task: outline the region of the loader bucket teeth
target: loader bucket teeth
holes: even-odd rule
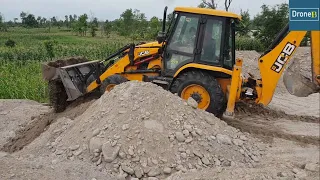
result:
[[[300,97],[306,97],[314,93],[319,92],[319,87],[308,78],[300,74],[300,65],[298,61],[294,61],[286,70],[284,73],[283,77],[283,81],[286,88],[290,94]]]

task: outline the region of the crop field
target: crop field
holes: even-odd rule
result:
[[[58,59],[73,56],[82,56],[92,60],[104,59],[108,55],[129,42],[129,40],[112,34],[109,38],[101,36],[93,37],[83,37],[77,36],[70,31],[55,28],[50,30],[43,28],[35,28],[31,29],[21,28],[14,28],[7,32],[0,32],[0,99],[29,99],[47,103],[47,91],[46,82],[42,80],[41,69],[41,63],[53,59]],[[15,42],[15,47],[10,47],[4,45],[9,39]],[[53,44],[50,53],[45,45],[47,43]]]

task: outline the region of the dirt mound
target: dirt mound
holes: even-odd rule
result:
[[[260,74],[258,66],[258,62],[260,55],[258,52],[254,51],[236,51],[236,58],[241,58],[243,61],[243,70],[242,74],[246,77],[248,77],[248,73],[250,73],[256,77],[254,78],[260,78]]]
[[[41,104],[37,102],[29,100],[0,100],[0,149],[2,149],[4,145],[8,143],[17,136],[17,130],[20,129],[24,129],[25,126],[29,126],[27,125],[36,117],[49,112],[50,110],[49,106],[44,106]],[[37,109],[37,111],[34,110]]]
[[[52,61],[47,63],[48,66],[55,67],[55,68],[71,65],[79,63],[88,62],[89,60],[83,57],[70,57],[70,58],[58,60]]]
[[[9,111],[2,110],[0,105],[0,118],[3,114],[5,116],[2,119],[6,121],[1,124],[6,126],[5,130],[1,130],[0,132],[4,133],[8,133],[13,134],[8,137],[4,135],[0,137],[7,137],[5,142],[0,145],[0,151],[10,152],[11,153],[20,150],[25,146],[29,144],[46,130],[47,126],[54,122],[58,119],[62,117],[73,119],[78,116],[82,114],[93,101],[91,97],[82,97],[73,102],[64,112],[58,114],[53,112],[49,107],[33,101],[25,100],[11,100],[1,101],[0,104],[7,108],[12,108],[13,106],[17,106]],[[14,122],[19,121],[16,123]],[[37,111],[34,110],[37,109]]]
[[[193,108],[191,100],[187,102],[154,84],[131,81],[117,86],[110,92],[104,95],[90,106],[83,114],[74,120],[76,124],[66,118],[65,129],[51,130],[56,136],[47,143],[46,147],[52,151],[54,156],[69,159],[81,159],[92,162],[109,174],[116,176],[146,177],[163,177],[177,171],[186,171],[200,169],[208,167],[226,167],[231,166],[252,167],[258,162],[261,155],[260,148],[256,147],[254,140],[207,112]]]

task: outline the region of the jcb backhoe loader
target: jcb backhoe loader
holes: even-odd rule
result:
[[[60,67],[52,67],[47,64],[43,64],[43,77],[48,80],[51,87],[50,100],[57,112],[63,111],[67,101],[72,101],[90,92],[98,92],[102,94],[106,91],[110,91],[114,86],[129,80],[137,80],[155,83],[185,99],[191,97],[198,102],[198,108],[206,110],[219,117],[224,113],[232,116],[236,101],[249,101],[265,105],[270,103],[279,79],[292,56],[307,32],[303,31],[289,31],[288,25],[281,31],[270,47],[257,61],[260,69],[261,79],[249,78],[242,78],[242,59],[235,59],[235,24],[242,19],[239,15],[223,11],[199,8],[177,7],[174,11],[174,17],[166,33],[165,31],[166,13],[167,7],[164,12],[162,31],[159,35],[156,42],[126,45],[103,61],[91,61]],[[304,96],[319,91],[320,73],[319,31],[311,32],[312,42],[311,48],[312,52],[313,72],[312,81],[303,80],[299,81],[311,85],[309,89],[303,88]],[[296,79],[291,75],[286,77],[286,85],[291,93],[301,96],[303,94],[295,86],[300,78]]]

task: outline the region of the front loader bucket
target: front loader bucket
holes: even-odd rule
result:
[[[298,97],[306,97],[310,95],[311,94],[319,92],[319,87],[308,78],[300,74],[300,65],[298,61],[293,61],[291,65],[287,68],[285,72],[284,71],[283,80],[284,84],[289,93]]]
[[[68,97],[67,101],[72,101],[85,94],[86,94],[86,89],[88,85],[93,81],[97,79],[101,73],[101,71],[103,68],[100,61],[90,61],[84,58],[78,57],[74,57],[62,60],[58,60],[45,63],[42,64],[42,75],[44,80],[50,81],[57,80],[61,82]]]
[[[58,73],[57,69],[63,67],[72,65],[81,63],[88,62],[89,60],[85,58],[81,57],[71,57],[71,58],[60,60],[52,61],[44,63],[42,63],[42,75],[43,79],[48,81],[51,80],[58,78]]]
[[[80,63],[76,64],[62,67],[57,70],[59,76],[64,86],[68,96],[68,101],[70,101],[74,100],[83,95],[86,93],[86,89],[89,84],[97,78],[93,76],[100,70],[96,68],[100,65],[99,61],[91,61],[89,62]]]

